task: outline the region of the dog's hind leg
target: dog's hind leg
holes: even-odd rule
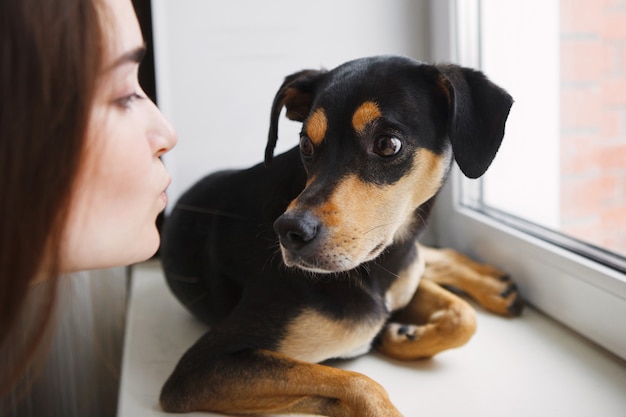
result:
[[[163,388],[160,399],[161,407],[168,412],[208,411],[240,415],[291,414],[311,414],[328,416],[361,417],[402,417],[400,413],[390,401],[386,392],[380,385],[363,375],[322,365],[297,361],[279,353],[267,350],[248,350],[216,356],[202,349],[202,341],[198,342],[183,357]]]
[[[468,295],[484,308],[494,313],[506,316],[519,316],[523,309],[523,303],[518,293],[517,288],[508,275],[492,266],[478,263],[451,249],[436,249],[419,245],[419,252],[424,257],[426,265],[423,277],[444,286],[459,290]]]
[[[405,308],[396,312],[385,326],[379,335],[375,346],[378,351],[391,357],[402,360],[412,360],[431,357],[444,350],[461,346],[467,342],[475,332],[476,324],[474,309],[464,300],[431,281],[422,280],[413,298]]]

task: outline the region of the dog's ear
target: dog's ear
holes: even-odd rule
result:
[[[270,125],[267,143],[265,153],[265,164],[267,165],[271,162],[278,137],[278,126],[279,118],[282,108],[286,107],[286,116],[292,120],[303,122],[309,114],[317,81],[327,72],[323,70],[303,70],[286,77],[274,99],[271,111]]]
[[[437,67],[441,75],[438,82],[438,87],[442,89],[447,97],[448,105],[448,132],[455,159],[462,172],[469,178],[477,178],[483,175],[493,160],[499,148],[504,135],[505,125],[513,100],[507,92],[490,81],[482,72],[454,65],[441,65]]]

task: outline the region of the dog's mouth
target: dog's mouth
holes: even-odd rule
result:
[[[316,273],[327,274],[347,271],[354,268],[356,266],[351,260],[344,256],[340,256],[336,254],[329,256],[320,255],[318,256],[306,256],[292,252],[281,245],[282,256],[284,262],[287,267],[293,267],[301,269],[305,271]]]
[[[380,255],[384,250],[386,246],[383,242],[378,244],[364,256],[356,256],[345,253],[339,250],[317,251],[314,253],[296,253],[288,249],[281,245],[282,258],[286,266],[298,268],[309,272],[327,274],[345,272],[355,268],[365,262],[371,261]]]
[[[318,273],[337,273],[349,271],[366,262],[371,261],[380,255],[393,240],[393,232],[390,227],[394,222],[375,227],[365,226],[373,222],[355,220],[350,216],[343,214],[348,219],[343,219],[339,211],[330,203],[330,208],[323,210],[306,210],[297,208],[288,210],[274,222],[274,229],[279,240],[283,260],[286,267],[294,267],[306,271]]]
[[[301,259],[294,263],[288,262],[285,259],[285,264],[289,267],[293,267],[298,268],[305,271],[313,273],[325,274],[329,274],[339,272],[343,272],[339,270],[329,270],[324,268],[320,268],[319,266],[312,264]]]
[[[385,244],[381,242],[372,249],[369,253],[367,257],[369,261],[370,260],[373,259],[380,255],[384,249],[385,245]]]

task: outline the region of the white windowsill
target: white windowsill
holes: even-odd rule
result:
[[[532,309],[527,309],[520,319],[505,319],[478,311],[478,332],[465,347],[443,353],[431,360],[405,363],[390,360],[372,353],[354,360],[339,362],[334,366],[361,372],[375,379],[387,389],[392,400],[405,416],[457,416],[472,417],[509,416],[626,417],[626,363],[601,349]],[[158,263],[152,261],[134,267],[129,301],[118,411],[118,417],[139,417],[168,416],[158,407],[158,394],[163,383],[184,351],[205,331],[205,327],[189,315],[168,290]],[[190,413],[190,417],[216,415],[204,413]]]

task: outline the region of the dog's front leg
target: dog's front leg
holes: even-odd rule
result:
[[[444,286],[460,290],[472,298],[488,311],[505,316],[519,316],[523,309],[524,304],[517,291],[517,286],[513,283],[508,275],[492,266],[479,263],[451,249],[436,249],[420,245],[419,252],[424,257],[426,265],[423,277]]]
[[[264,350],[245,351],[217,356],[202,351],[196,344],[185,354],[164,386],[160,398],[162,409],[172,412],[209,411],[229,414],[246,415],[285,414],[311,414],[327,416],[364,417],[402,417],[400,413],[390,401],[386,392],[380,385],[363,375],[322,365],[297,361],[274,351]]]
[[[413,298],[405,308],[395,313],[384,327],[377,340],[376,349],[382,353],[400,360],[412,360],[431,357],[444,350],[461,346],[467,342],[476,330],[475,311],[466,301],[444,289],[431,281],[422,280]]]

